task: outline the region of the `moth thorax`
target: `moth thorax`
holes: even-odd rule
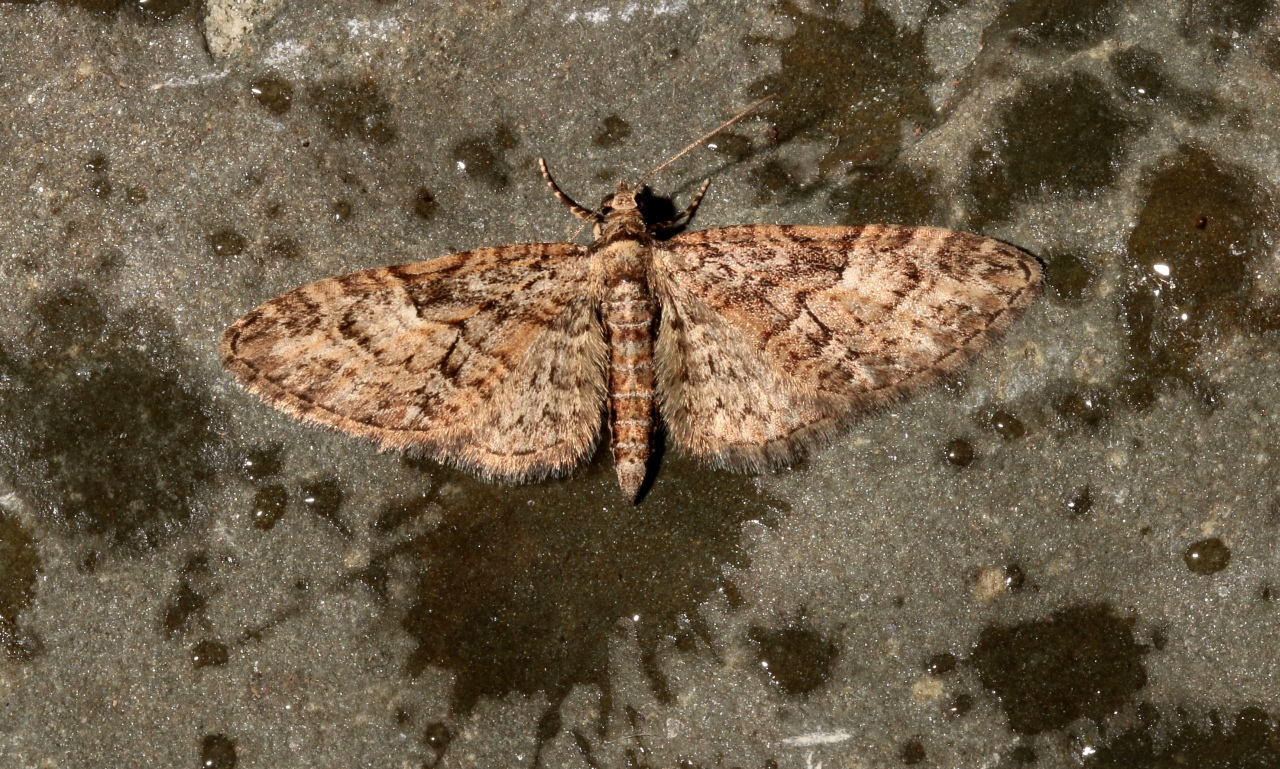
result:
[[[626,239],[632,239],[647,241],[648,237],[647,225],[641,213],[635,209],[627,210],[614,210],[607,213],[597,235],[598,240],[609,242]]]

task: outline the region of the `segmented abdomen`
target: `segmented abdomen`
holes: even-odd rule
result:
[[[645,283],[623,279],[612,285],[602,307],[603,320],[608,334],[610,352],[609,375],[610,426],[612,437],[612,452],[619,483],[624,493],[632,500],[636,499],[646,474],[652,432],[654,387],[652,324],[656,307]]]

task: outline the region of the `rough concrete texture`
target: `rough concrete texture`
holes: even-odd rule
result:
[[[187,0],[0,3],[0,767],[865,767],[1280,766],[1280,554],[1277,191],[1280,180],[1280,10],[1265,0],[907,0],[751,3],[609,0],[512,3],[290,2],[217,63],[204,36],[206,8]],[[1022,246],[1047,264],[1047,294],[1002,343],[957,381],[865,419],[845,438],[791,470],[756,478],[704,471],[668,452],[642,505],[622,504],[605,457],[563,482],[500,488],[283,417],[239,389],[220,368],[215,347],[222,329],[261,301],[312,279],[486,245],[567,239],[578,226],[536,175],[541,154],[570,194],[591,203],[764,93],[776,95],[764,109],[652,180],[682,203],[705,176],[714,182],[695,225],[888,221],[966,228]]]

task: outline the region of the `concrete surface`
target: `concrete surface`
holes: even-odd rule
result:
[[[656,1],[219,3],[0,2],[0,767],[742,767],[1280,766],[1280,561],[1277,190],[1280,179],[1280,9],[1262,0],[747,2]],[[606,457],[566,481],[503,489],[285,418],[240,390],[220,368],[215,345],[223,328],[263,300],[312,279],[486,245],[567,239],[577,226],[539,180],[534,159],[544,155],[569,194],[591,203],[766,92],[777,96],[765,109],[651,182],[683,203],[705,176],[714,182],[695,225],[888,221],[966,228],[1022,246],[1047,263],[1047,294],[1001,344],[957,381],[866,419],[846,438],[791,470],[756,478],[703,471],[667,453],[649,498],[635,508],[620,502]],[[256,23],[229,31],[211,15],[231,9]]]

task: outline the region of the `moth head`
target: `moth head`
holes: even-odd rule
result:
[[[637,189],[633,189],[624,182],[619,182],[617,190],[604,199],[601,206],[601,212],[606,215],[612,211],[620,211],[637,210]]]

